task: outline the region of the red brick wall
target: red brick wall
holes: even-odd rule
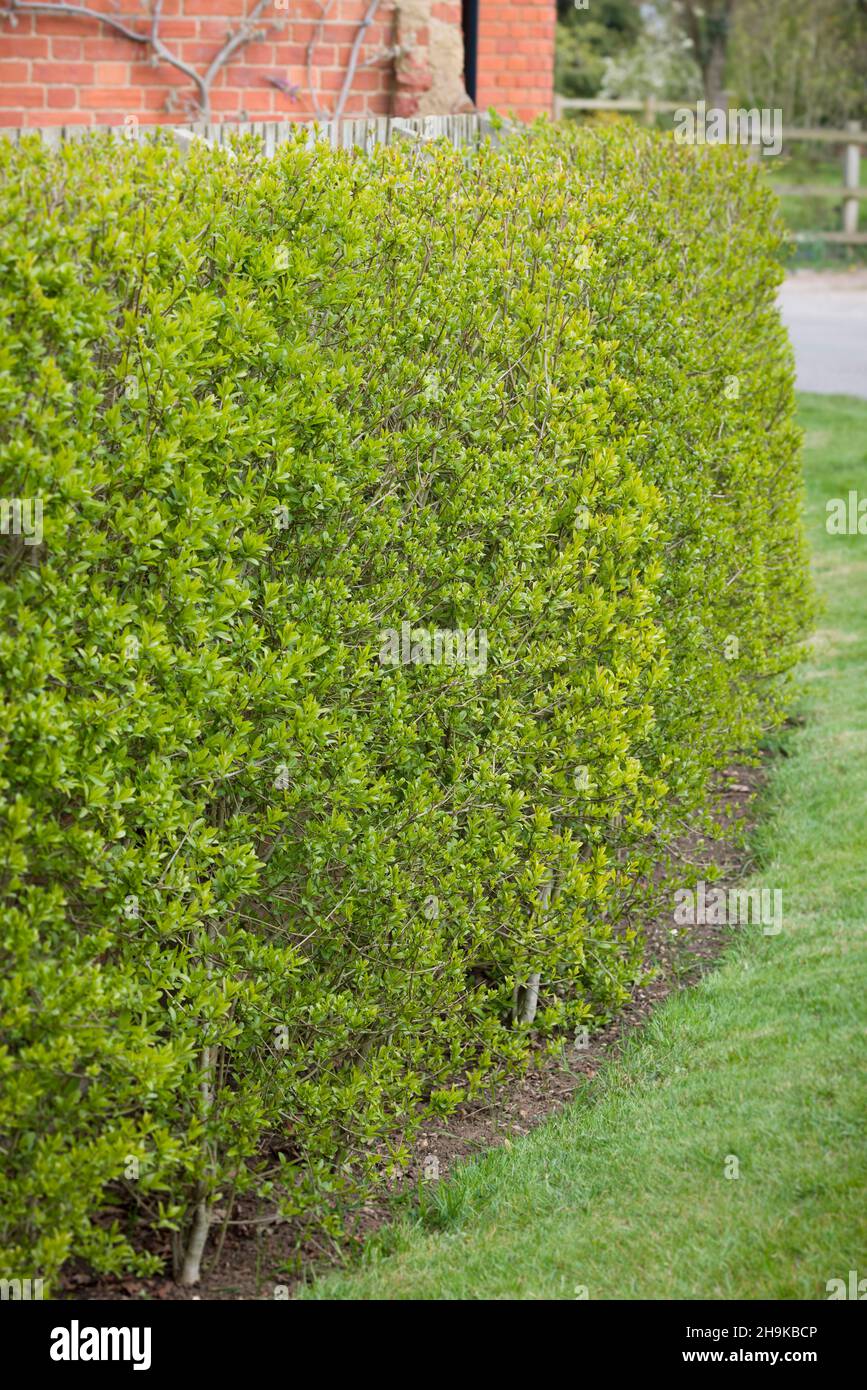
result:
[[[134,116],[141,123],[185,121],[196,115],[196,89],[186,76],[164,61],[152,61],[151,50],[88,18],[28,14],[17,11],[17,25],[0,17],[0,126],[44,126],[56,124],[120,124]],[[278,0],[268,6],[255,26],[269,31],[240,50],[216,78],[211,91],[211,120],[306,120],[331,116],[350,61],[351,48],[370,0],[333,0],[312,56],[312,91],[306,68],[306,51],[322,9],[314,0]],[[460,3],[450,0],[384,0],[364,38],[350,96],[343,111],[345,115],[426,114],[471,109],[461,91]],[[514,108],[523,118],[551,108],[555,0],[480,0],[479,107]],[[167,48],[203,73],[231,31],[235,33],[254,0],[163,0],[160,34]],[[149,0],[86,0],[90,8],[112,13],[137,32],[149,30]],[[443,60],[455,71],[442,73]],[[271,79],[290,85],[283,91]]]
[[[552,112],[556,23],[556,0],[480,0],[476,105],[482,112],[491,106],[504,113],[512,108],[522,121]]]

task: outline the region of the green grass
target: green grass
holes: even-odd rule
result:
[[[748,926],[735,940],[719,969],[663,1005],[617,1061],[608,1063],[575,1103],[510,1149],[495,1151],[433,1189],[425,1220],[407,1220],[370,1243],[362,1267],[325,1278],[302,1291],[304,1297],[352,1299],[573,1299],[582,1285],[593,1299],[823,1299],[827,1281],[856,1269],[867,1277],[864,1125],[867,1108],[867,951],[867,537],[830,538],[824,531],[825,500],[854,488],[867,494],[867,403],[807,396],[801,400],[809,491],[808,516],[818,588],[825,604],[812,658],[804,672],[804,726],[787,736],[787,752],[774,765],[756,841],[756,884],[783,889],[784,927],[777,937]],[[728,1154],[739,1160],[738,1180],[724,1177]]]

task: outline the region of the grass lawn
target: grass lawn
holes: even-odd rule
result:
[[[811,662],[804,670],[803,725],[786,738],[787,757],[776,759],[755,842],[755,884],[783,891],[783,931],[775,937],[744,927],[720,966],[697,987],[669,999],[617,1060],[606,1065],[576,1103],[513,1146],[463,1167],[453,1179],[430,1187],[426,1220],[408,1220],[373,1240],[362,1266],[305,1288],[301,1297],[355,1299],[575,1299],[585,1288],[590,1299],[824,1299],[829,1278],[867,1277],[867,1166],[865,1162],[867,978],[867,537],[829,537],[825,531],[825,501],[855,488],[867,496],[867,402],[802,396],[809,494],[808,516],[817,583],[825,604]]]

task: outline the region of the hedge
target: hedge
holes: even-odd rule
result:
[[[158,1271],[171,1241],[176,1277],[193,1282],[214,1213],[258,1208],[339,1231],[341,1199],[406,1161],[414,1126],[479,1092],[542,1046],[613,1015],[641,974],[641,906],[682,816],[705,805],[714,773],[779,719],[808,612],[791,357],[775,306],[783,231],[770,194],[737,150],[686,148],[629,128],[572,133],[542,125],[477,150],[379,148],[369,158],[293,142],[265,161],[251,138],[227,153],[95,137],[51,151],[34,138],[0,145],[3,221],[0,245],[0,497],[42,502],[42,535],[0,539],[2,992],[0,1228],[5,1272],[55,1281],[70,1259],[103,1273]]]

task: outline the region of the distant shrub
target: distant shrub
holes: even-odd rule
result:
[[[612,1015],[641,968],[634,904],[683,811],[701,805],[712,772],[777,718],[807,609],[790,355],[774,304],[781,230],[769,195],[735,150],[684,148],[628,130],[570,134],[543,127],[468,156],[443,144],[419,155],[387,147],[368,158],[290,143],[270,162],[242,143],[235,155],[95,138],[50,152],[35,139],[0,146],[4,216],[0,246],[0,497],[42,500],[42,544],[4,536],[0,577],[0,836],[3,856],[0,1228],[7,1274],[53,1277],[71,1256],[103,1272],[156,1270],[162,1232],[173,1232],[176,1273],[192,1280],[214,1208],[257,1197],[292,1217],[327,1219],[345,1185],[375,1178],[387,1149],[398,1163],[421,1115],[446,1112],[525,1056],[529,1042]]]

